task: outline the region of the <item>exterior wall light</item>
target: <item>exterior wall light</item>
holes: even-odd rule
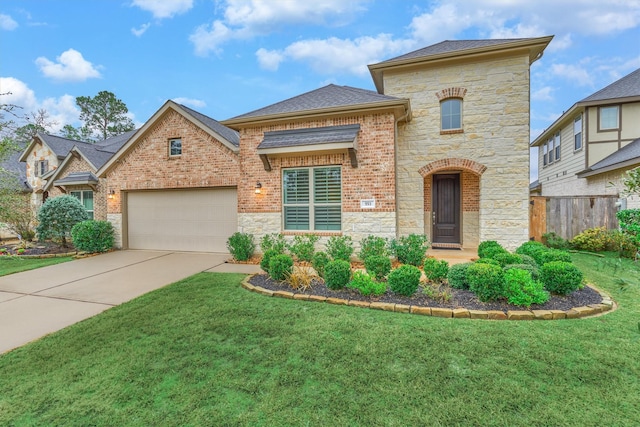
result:
[[[255,194],[261,194],[261,192],[262,184],[259,182],[257,182],[255,188]]]
[[[108,194],[108,198],[111,199],[113,199],[115,196],[115,191],[114,189],[110,189]]]

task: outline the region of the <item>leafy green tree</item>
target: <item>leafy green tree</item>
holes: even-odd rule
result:
[[[78,223],[89,219],[88,214],[79,200],[75,197],[68,195],[57,196],[46,201],[39,210],[37,217],[39,222],[36,231],[40,240],[52,239],[60,241],[63,247],[67,247],[67,239],[70,235],[71,229]]]
[[[84,123],[78,132],[82,139],[91,143],[92,141],[84,137],[88,130],[91,132],[92,137],[102,140],[115,136],[134,129],[135,126],[133,122],[127,115],[128,109],[124,102],[116,97],[113,93],[106,91],[100,91],[95,97],[81,96],[76,98],[76,104],[81,109],[80,120]]]
[[[636,195],[640,196],[640,167],[637,167],[628,171],[627,171],[625,175],[622,180],[622,183],[625,187],[622,193],[625,195]]]
[[[69,124],[67,124],[61,130],[60,135],[64,138],[79,141],[93,142],[92,134],[91,130],[85,126],[80,127],[76,128]]]

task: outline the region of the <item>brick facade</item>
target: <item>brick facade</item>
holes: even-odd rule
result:
[[[109,190],[114,190],[115,196],[107,202],[107,214],[122,213],[122,191],[161,189],[228,187],[238,186],[239,160],[237,155],[221,142],[174,110],[169,109],[165,114],[157,119],[144,134],[139,136],[130,152],[123,156],[107,174]],[[173,138],[182,138],[182,156],[169,158],[168,141]]]

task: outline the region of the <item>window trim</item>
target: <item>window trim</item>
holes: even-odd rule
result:
[[[462,133],[464,129],[463,118],[463,98],[457,97],[448,97],[440,100],[440,128],[441,134],[454,133]],[[460,126],[456,127],[444,128],[444,115],[443,108],[446,103],[452,102],[453,101],[457,101],[459,108],[459,116]],[[449,118],[454,116],[450,115]]]
[[[557,131],[554,136],[555,152],[555,162],[557,162],[561,160],[561,132]]]
[[[554,163],[555,161],[555,154],[554,139],[552,136],[547,142],[549,148],[548,153],[548,163],[549,165]]]
[[[576,152],[582,150],[584,145],[582,136],[583,132],[583,114],[580,114],[574,118],[573,126],[574,146],[574,152]],[[576,124],[579,120],[580,124],[580,132],[576,133]],[[579,135],[580,141],[580,145],[577,149],[576,147],[576,141],[577,141],[576,137],[578,137]]]
[[[91,190],[69,190],[69,195],[76,197],[78,197],[73,193],[78,193],[80,194],[80,198],[78,198],[78,199],[84,207],[84,193],[92,193],[93,209],[89,210],[85,208],[85,210],[89,215],[90,213],[90,219],[95,219],[95,192]]]
[[[548,165],[548,146],[546,141],[542,146],[543,158],[543,167],[549,166]]]
[[[177,158],[181,156],[182,156],[183,152],[182,145],[182,138],[170,138],[168,141],[168,154],[170,158]],[[179,141],[180,145],[180,152],[177,154],[172,154],[172,143],[178,141]]]
[[[318,233],[338,233],[342,232],[343,219],[342,214],[343,198],[343,178],[342,165],[326,165],[322,166],[300,167],[283,168],[281,178],[282,189],[281,200],[281,228],[283,232]],[[337,169],[340,173],[340,203],[325,203],[315,202],[316,185],[315,180],[315,171],[321,169]],[[286,171],[307,170],[309,175],[309,182],[308,203],[285,203],[285,186],[284,181]],[[339,229],[332,230],[326,229],[317,229],[315,222],[315,208],[320,206],[337,206],[340,210],[340,224]],[[285,208],[289,206],[296,207],[309,207],[309,224],[308,229],[286,229],[286,221]]]
[[[598,132],[605,132],[619,130],[620,128],[620,105],[607,105],[598,107]],[[602,127],[602,117],[603,119],[602,110],[605,109],[612,109],[614,108],[616,109],[616,113],[615,117],[616,119],[616,123],[615,127],[607,128]]]

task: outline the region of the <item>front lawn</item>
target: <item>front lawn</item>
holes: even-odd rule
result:
[[[0,256],[0,276],[1,276],[34,269],[70,261],[74,258],[71,257],[38,258],[25,258],[18,256]]]
[[[590,319],[547,321],[490,321],[428,317],[266,297],[240,288],[241,275],[202,273],[149,294],[0,357],[0,425],[210,425],[317,426],[495,425],[640,426],[640,329],[640,284],[620,291],[613,277],[637,280],[640,275],[639,265],[625,259],[619,268],[611,255],[604,259],[575,254],[574,261],[597,286],[609,292],[620,305],[618,311]]]

